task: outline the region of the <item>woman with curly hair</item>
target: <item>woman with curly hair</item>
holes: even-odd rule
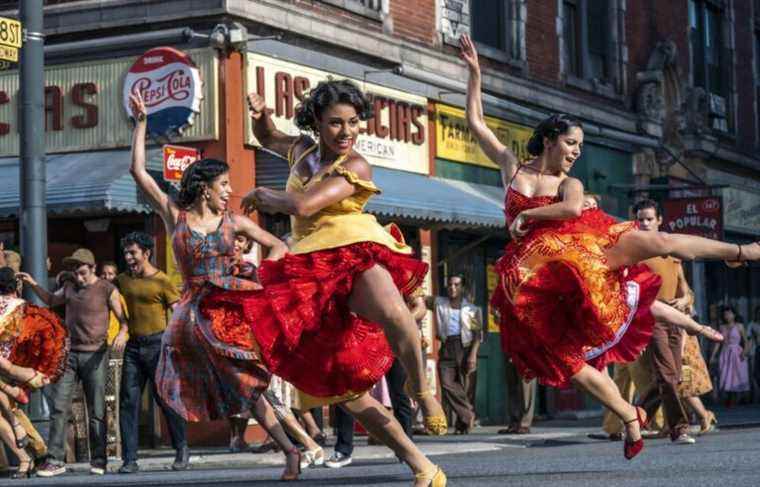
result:
[[[361,90],[348,80],[320,81],[297,109],[296,126],[315,135],[288,136],[276,128],[261,96],[252,93],[248,98],[254,134],[263,147],[286,158],[291,169],[285,192],[257,187],[244,198],[245,209],[290,214],[294,243],[289,254],[277,262],[263,262],[258,273],[264,292],[251,296],[244,309],[269,369],[303,391],[306,409],[318,404],[335,403],[358,419],[372,435],[390,447],[415,472],[415,485],[441,487],[447,482],[442,470],[430,462],[406,435],[395,417],[367,393],[385,374],[397,355],[407,372],[409,387],[423,408],[427,429],[436,434],[445,433],[447,421],[428,386],[421,357],[418,328],[403,299],[418,288],[427,272],[427,265],[411,256],[413,250],[395,238],[363,209],[370,198],[381,191],[372,181],[372,170],[368,162],[354,150],[361,124],[372,115],[372,104]]]
[[[10,267],[0,267],[0,413],[0,438],[19,459],[19,467],[12,478],[30,477],[35,457],[43,455],[46,451],[44,442],[23,412],[16,405],[28,402],[27,389],[37,389],[57,380],[63,370],[68,350],[68,332],[58,317],[47,309],[35,306],[18,297],[18,280],[15,272]]]
[[[257,346],[249,330],[233,326],[241,323],[242,316],[225,315],[223,310],[203,307],[205,297],[221,290],[233,294],[260,289],[258,283],[232,275],[230,268],[235,262],[235,236],[243,235],[269,250],[268,259],[282,258],[287,249],[283,243],[244,216],[235,215],[228,211],[228,203],[232,193],[228,164],[214,159],[203,159],[190,165],[183,174],[180,191],[176,200],[169,197],[146,170],[145,141],[148,111],[139,92],[129,95],[135,127],[133,134],[131,174],[155,211],[162,217],[168,234],[172,235],[172,245],[183,280],[183,291],[162,340],[162,348],[155,379],[158,393],[166,404],[188,421],[204,421],[226,418],[249,410],[276,441],[286,455],[286,466],[281,480],[296,480],[300,472],[300,455],[279,424],[272,408],[261,396],[266,389],[270,374],[260,359]],[[216,321],[242,332],[226,340],[220,339],[210,325]]]

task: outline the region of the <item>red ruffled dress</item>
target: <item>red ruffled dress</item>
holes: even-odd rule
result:
[[[330,168],[308,181],[303,181],[292,170],[287,185],[287,192],[302,192],[327,177],[343,177],[357,189],[352,196],[321,210],[310,218],[292,218],[293,245],[290,253],[277,262],[264,260],[257,271],[263,291],[248,293],[215,292],[204,300],[205,309],[240,310],[251,328],[263,359],[269,369],[304,393],[301,407],[343,401],[366,392],[386,374],[394,358],[381,326],[351,312],[348,303],[356,278],[363,272],[378,264],[388,271],[399,291],[404,295],[410,294],[420,286],[428,270],[428,265],[411,256],[412,250],[382,227],[373,216],[362,212],[367,200],[381,191],[371,182],[363,180],[342,165],[344,158],[339,158]],[[232,340],[240,332],[229,327],[215,325],[215,331],[223,342]],[[317,145],[310,139],[300,139],[304,151],[300,158],[315,157]],[[290,154],[291,167],[297,163]]]
[[[615,244],[622,234],[637,228],[635,222],[619,223],[599,209],[585,210],[580,217],[571,220],[529,222],[529,232],[525,237],[507,244],[504,255],[495,264],[500,281],[490,303],[500,312],[502,346],[526,379],[537,377],[543,384],[559,387],[567,386],[571,378],[588,362],[600,369],[611,362],[632,362],[648,344],[654,323],[650,308],[656,297],[661,279],[642,264],[613,271],[606,263],[605,250]],[[508,226],[524,210],[558,202],[558,197],[527,197],[510,186],[506,192],[505,211]]]
[[[48,377],[52,383],[57,381],[65,367],[69,349],[69,338],[67,329],[58,316],[48,309],[39,307],[21,299],[9,296],[0,296],[0,355],[15,365],[34,369]]]

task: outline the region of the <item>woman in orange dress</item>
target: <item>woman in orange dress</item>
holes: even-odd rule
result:
[[[264,289],[243,306],[267,365],[272,371],[305,393],[303,408],[322,403],[338,403],[362,423],[372,435],[390,447],[416,473],[415,485],[441,487],[447,482],[442,470],[431,463],[405,434],[395,417],[366,393],[386,374],[396,355],[408,373],[408,385],[422,405],[428,430],[445,434],[446,422],[439,404],[427,388],[417,326],[403,299],[419,287],[427,271],[427,264],[411,257],[412,250],[385,230],[374,217],[363,212],[368,199],[381,191],[373,184],[370,164],[353,149],[360,130],[360,122],[369,118],[373,107],[363,93],[350,81],[329,81],[319,83],[297,109],[296,123],[300,129],[317,134],[317,141],[308,136],[290,137],[276,129],[260,96],[248,95],[255,136],[264,147],[286,158],[291,168],[286,191],[256,188],[243,200],[248,209],[290,214],[294,243],[289,254],[277,262],[263,262],[258,273]]]
[[[19,467],[13,478],[29,477],[32,471],[34,458],[47,452],[44,441],[17,404],[29,402],[25,389],[37,389],[58,379],[63,370],[68,352],[68,333],[60,319],[50,310],[38,307],[18,297],[16,273],[10,267],[0,267],[0,413],[0,438],[19,459]],[[13,382],[21,386],[14,386],[4,381]]]
[[[760,244],[739,246],[686,235],[638,231],[635,222],[618,223],[599,209],[583,209],[584,196],[582,182],[567,175],[581,153],[584,135],[580,122],[565,115],[554,115],[538,124],[527,148],[535,158],[521,165],[511,150],[503,145],[485,124],[481,98],[481,77],[477,53],[471,40],[465,35],[461,42],[461,54],[469,68],[467,115],[470,128],[486,154],[499,166],[506,191],[505,212],[512,238],[495,267],[501,278],[491,302],[500,312],[503,347],[525,378],[536,377],[546,385],[563,386],[572,383],[590,393],[624,421],[627,434],[624,450],[625,457],[631,459],[644,448],[639,429],[646,422],[642,412],[623,399],[610,377],[597,369],[609,363],[633,361],[649,342],[654,317],[716,340],[723,337],[666,304],[655,301],[660,279],[639,262],[651,257],[671,255],[683,259],[760,260]]]

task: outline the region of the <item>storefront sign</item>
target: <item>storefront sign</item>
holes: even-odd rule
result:
[[[200,158],[200,152],[196,148],[171,145],[168,144],[163,146],[163,176],[165,181],[176,182],[181,181],[183,173],[188,166]]]
[[[756,235],[760,235],[760,192],[752,192],[730,187],[722,190],[723,197],[725,225],[735,231],[748,232]]]
[[[168,47],[160,47],[151,49],[138,58],[130,68],[125,78],[123,92],[124,105],[127,115],[131,114],[129,95],[137,91],[142,95],[147,111],[147,124],[148,134],[153,137],[161,137],[182,133],[186,126],[191,125],[195,116],[200,110],[200,104],[202,97],[200,73],[190,57],[181,51]]]
[[[428,173],[429,163],[427,102],[425,98],[357,80],[352,80],[370,96],[374,105],[374,116],[362,124],[361,135],[354,146],[371,164],[420,173]],[[296,107],[306,94],[320,82],[337,75],[288,62],[248,52],[248,70],[247,75],[248,91],[264,96],[268,108],[273,110],[272,119],[279,130],[291,135],[296,135],[300,132],[293,122]],[[259,145],[254,137],[250,134],[249,143]]]
[[[123,83],[129,69],[136,61],[136,57],[130,57],[51,66],[45,68],[45,140],[47,153],[75,152],[123,147],[130,147],[132,126],[124,112],[123,104],[124,88]],[[193,125],[177,140],[182,142],[218,139],[217,97],[218,83],[218,66],[215,51],[211,49],[197,49],[189,52],[196,64],[204,83],[202,87],[203,109],[195,119]],[[0,156],[18,155],[19,150],[19,88],[18,71],[0,72]],[[171,81],[171,86],[181,90],[186,81]]]
[[[723,229],[722,206],[720,197],[705,197],[699,198],[670,199],[663,202],[663,224],[662,229],[668,232],[697,235],[713,239],[723,239]]]
[[[498,169],[497,165],[487,157],[470,131],[466,118],[465,111],[459,108],[441,104],[437,104],[435,109],[436,115],[436,156],[448,160]],[[520,161],[526,160],[529,156],[527,149],[527,143],[534,132],[531,128],[487,116],[485,120],[487,125],[501,142],[512,150]]]

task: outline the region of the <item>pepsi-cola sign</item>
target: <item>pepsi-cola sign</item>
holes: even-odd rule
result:
[[[129,93],[139,92],[144,100],[147,111],[147,132],[152,137],[170,137],[175,134],[181,134],[185,127],[192,124],[195,116],[200,110],[200,103],[202,99],[202,86],[199,71],[188,55],[172,47],[157,47],[146,52],[136,60],[127,73],[124,84],[124,106],[130,116]]]

